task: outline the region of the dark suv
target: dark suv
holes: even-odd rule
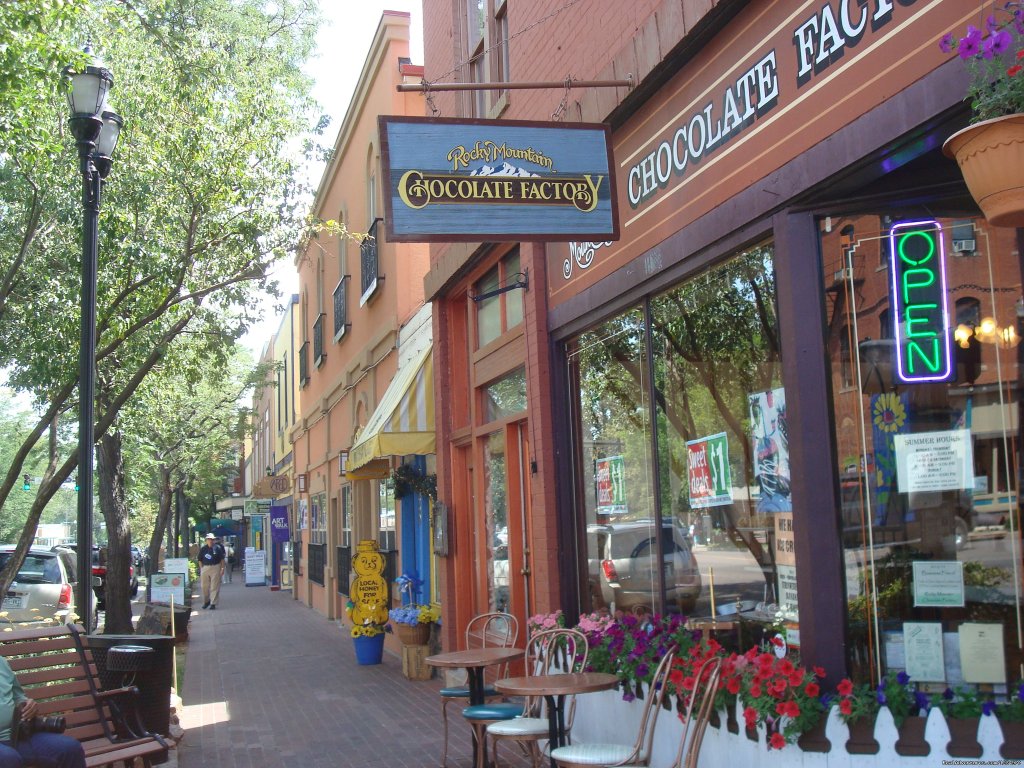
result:
[[[100,610],[105,610],[105,588],[107,569],[106,546],[93,545],[91,561],[96,607]],[[129,562],[129,592],[132,599],[138,595],[139,585],[137,572],[134,563]],[[77,553],[77,543],[68,543],[53,548],[54,551],[67,550]]]

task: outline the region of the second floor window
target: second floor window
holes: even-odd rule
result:
[[[298,354],[300,388],[305,386],[310,382],[309,361],[309,342],[307,341],[300,346]]]
[[[325,362],[324,337],[324,315],[320,313],[313,325],[313,350],[314,364],[319,368]]]
[[[374,219],[371,223],[366,236],[363,240],[360,247],[361,287],[361,304],[365,303],[377,289],[379,278],[379,243],[378,236],[380,229],[378,225],[381,219]]]
[[[343,336],[346,330],[348,321],[347,312],[347,287],[348,277],[344,275],[339,282],[333,294],[333,316],[334,324],[333,328],[334,336],[334,340],[337,341]]]
[[[476,301],[478,347],[482,347],[499,337],[503,333],[519,325],[523,318],[523,307],[522,290],[517,288]],[[475,285],[474,295],[479,296],[485,295],[516,281],[520,276],[520,255],[517,248],[506,256]]]

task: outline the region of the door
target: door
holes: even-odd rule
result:
[[[525,421],[511,423],[482,437],[480,443],[482,454],[482,492],[479,497],[482,501],[477,517],[476,544],[477,561],[483,565],[479,572],[477,610],[506,612],[514,614],[523,626],[529,609],[529,565],[525,557],[527,519],[528,477],[524,470],[527,445]]]

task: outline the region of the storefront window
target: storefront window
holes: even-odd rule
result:
[[[519,367],[504,377],[487,386],[484,390],[486,419],[488,422],[502,419],[514,414],[520,413],[526,410],[526,388],[525,367]]]
[[[379,524],[378,543],[381,551],[392,551],[397,548],[396,535],[396,502],[394,492],[394,480],[389,477],[380,481],[378,485],[379,501]]]
[[[934,249],[924,233],[914,237],[929,246],[916,255],[888,235],[906,224],[881,215],[835,216],[820,231],[833,396],[832,403],[845,566],[851,673],[867,682],[890,670],[905,670],[916,683],[939,687],[976,684],[999,687],[1018,679],[1022,660],[1019,520],[1017,487],[1019,424],[1019,337],[1024,310],[1021,294],[1021,271],[1012,230],[989,229],[984,221],[942,220],[927,228],[937,237]],[[843,389],[843,334],[852,340],[853,387]],[[853,247],[843,247],[835,222],[857,231]],[[923,304],[917,294],[943,284],[947,287]],[[912,273],[898,264],[898,259],[913,259]],[[916,376],[915,364],[931,376]]]
[[[772,247],[766,244],[738,255],[714,269],[579,337],[569,352],[570,375],[580,391],[577,445],[579,512],[586,530],[587,590],[592,609],[674,612],[697,616],[742,612],[754,621],[774,621],[780,611],[787,620],[797,621],[796,582],[785,391],[781,385]],[[652,386],[656,405],[652,422],[649,395]]]

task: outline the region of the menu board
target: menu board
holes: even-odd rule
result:
[[[246,552],[245,563],[245,582],[246,586],[258,586],[265,585],[266,581],[265,567],[266,559],[266,552],[262,550],[256,550],[248,548]]]
[[[151,595],[150,602],[165,603],[171,603],[173,598],[174,605],[183,605],[185,598],[185,586],[187,582],[187,575],[183,573],[157,572],[150,575]]]

